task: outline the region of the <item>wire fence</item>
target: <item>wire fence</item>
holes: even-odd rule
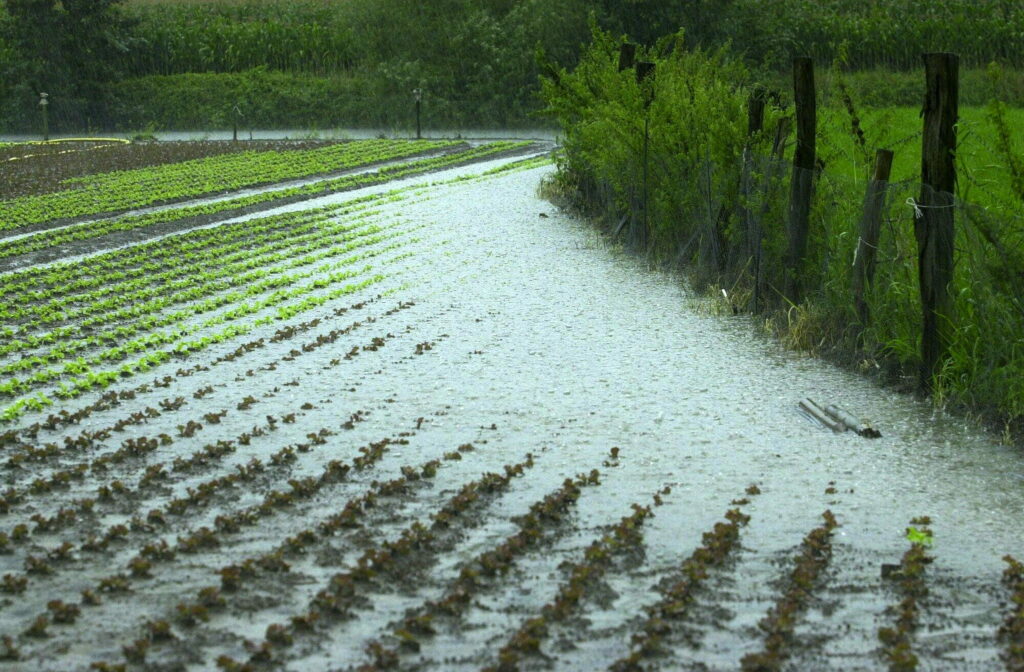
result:
[[[936,193],[916,179],[898,181],[863,179],[825,168],[795,169],[782,148],[766,156],[747,150],[736,164],[717,164],[708,160],[689,164],[659,150],[651,153],[652,182],[645,193],[636,167],[623,168],[624,180],[584,179],[580,185],[583,198],[598,210],[616,213],[608,221],[613,233],[624,235],[629,244],[660,260],[685,266],[697,283],[714,286],[737,310],[765,314],[802,312],[812,324],[807,325],[807,344],[856,351],[866,361],[897,363],[905,373],[920,368],[923,319],[919,234],[927,210],[951,209],[955,233],[950,308],[938,318],[949,352],[936,376],[935,391],[983,407],[996,407],[1009,419],[1024,416],[1024,315],[1024,215],[1002,186],[968,174],[960,179],[965,197]],[[801,306],[789,303],[784,290],[787,276],[787,218],[791,185],[798,177],[812,181],[811,231],[807,254],[800,269],[809,290]],[[918,132],[893,145],[906,152],[918,142]],[[875,219],[875,233],[866,236],[867,218]]]

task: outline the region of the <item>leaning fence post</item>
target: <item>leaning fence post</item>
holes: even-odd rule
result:
[[[915,234],[918,244],[920,288],[923,314],[921,386],[930,390],[933,379],[946,355],[951,339],[953,308],[950,286],[953,279],[954,213],[956,126],[958,119],[958,55],[949,53],[924,53],[926,84],[922,157],[922,190],[915,212]]]
[[[744,147],[741,180],[741,196],[744,200],[741,206],[741,218],[745,224],[748,260],[752,265],[753,286],[752,303],[752,311],[756,313],[758,309],[760,286],[760,269],[762,246],[762,234],[760,226],[753,216],[750,208],[751,184],[754,163],[752,144],[754,136],[763,130],[766,95],[766,91],[761,87],[755,87],[748,99],[748,141]]]
[[[813,61],[806,57],[794,58],[794,95],[797,130],[797,141],[794,159],[794,168],[791,183],[788,224],[788,250],[785,261],[786,283],[785,289],[787,298],[794,303],[799,303],[801,291],[801,271],[806,252],[816,153],[816,106]]]
[[[887,149],[877,149],[873,177],[867,186],[857,248],[855,255],[852,281],[855,307],[862,329],[867,326],[869,318],[869,308],[864,294],[867,287],[873,283],[877,252],[880,236],[881,224],[894,152]]]

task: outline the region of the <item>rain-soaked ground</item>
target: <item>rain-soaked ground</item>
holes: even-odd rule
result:
[[[1024,470],[1019,453],[963,421],[817,360],[782,351],[744,318],[711,316],[672,276],[647,270],[535,194],[551,166],[413,189],[372,217],[406,236],[397,252],[376,262],[384,281],[284,324],[277,322],[245,337],[262,343],[239,353],[235,341],[187,359],[194,372],[180,376],[181,361],[152,370],[154,382],[171,375],[170,387],[123,385],[121,402],[74,425],[40,430],[33,444],[60,443],[150,408],[159,412],[59,461],[65,468],[111,452],[130,437],[170,435],[171,444],[88,473],[83,482],[11,505],[2,529],[56,513],[107,484],[108,496],[64,528],[33,534],[0,558],[0,573],[28,579],[24,592],[1,596],[0,627],[10,670],[81,670],[98,661],[140,669],[475,670],[480,668],[578,670],[606,669],[735,670],[746,656],[770,650],[767,615],[779,613],[787,594],[799,604],[777,644],[779,670],[874,670],[888,665],[880,628],[896,628],[910,570],[894,568],[911,546],[905,530],[912,524],[933,536],[905,644],[926,670],[990,670],[1002,667],[999,628],[1009,611],[1009,592],[1001,582],[1004,554],[1023,555]],[[796,412],[803,397],[840,405],[882,431],[876,440],[824,430]],[[805,539],[828,510],[839,524],[807,556],[820,570],[806,586],[792,576]],[[7,484],[23,489],[58,465],[5,470]],[[172,471],[169,465],[219,441],[235,448]],[[28,633],[40,613],[59,621],[55,599],[78,607],[78,615]],[[351,192],[287,207],[306,208],[357,197]],[[725,550],[695,570],[700,546]],[[167,464],[168,477],[145,479],[146,466]],[[65,404],[72,411],[96,401],[97,395]]]

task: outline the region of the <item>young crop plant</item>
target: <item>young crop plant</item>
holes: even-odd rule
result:
[[[902,601],[895,607],[896,619],[894,626],[879,628],[878,635],[883,647],[883,655],[891,671],[898,672],[917,669],[919,661],[913,650],[913,634],[917,627],[919,607],[918,600],[927,596],[928,590],[925,581],[925,569],[934,560],[927,552],[927,547],[932,544],[931,521],[929,517],[919,517],[912,520],[906,532],[906,536],[911,545],[902,557],[899,565],[895,567],[883,565],[887,578],[894,580]]]
[[[77,605],[64,603],[62,600],[51,600],[47,605],[47,609],[51,612],[53,624],[73,624],[81,613],[80,609]]]
[[[1003,573],[1003,581],[1010,593],[1010,607],[998,632],[998,636],[1005,646],[1004,658],[1007,669],[1015,671],[1024,669],[1024,566],[1011,555],[1006,555],[1003,559],[1007,565]]]
[[[22,633],[27,637],[39,639],[48,638],[50,635],[47,629],[50,624],[49,616],[42,614],[38,616],[26,630]]]

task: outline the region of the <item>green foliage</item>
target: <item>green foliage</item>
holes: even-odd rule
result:
[[[733,84],[746,78],[743,66],[723,53],[689,52],[682,48],[682,34],[660,46],[671,53],[663,57],[657,55],[658,50],[642,51],[637,58],[652,60],[657,65],[652,86],[653,101],[647,110],[633,70],[617,71],[619,42],[606,33],[596,29],[593,43],[574,72],[554,71],[543,81],[542,94],[547,104],[546,112],[556,117],[564,136],[560,168],[569,179],[591,192],[601,186],[604,202],[620,217],[643,197],[643,151],[645,122],[649,133],[648,213],[652,224],[653,250],[679,249],[691,258],[698,252],[716,244],[721,232],[716,223],[708,228],[706,212],[713,209],[712,219],[717,218],[717,203],[736,196],[738,173],[732,170],[708,171],[709,166],[736,166],[742,151],[746,129],[745,94]]]
[[[823,63],[835,59],[840,39],[850,44],[848,64],[854,68],[875,68],[906,69],[920,66],[920,54],[927,52],[948,51],[960,54],[966,63],[978,66],[997,58],[1018,66],[1024,65],[1024,50],[1018,38],[1024,26],[1024,6],[1007,0],[881,0],[874,2],[852,2],[848,0],[777,0],[773,1],[745,0],[736,6],[749,22],[745,26],[752,30],[748,53],[762,60],[775,53],[781,56],[808,55]]]
[[[788,112],[769,104],[765,130],[749,139],[751,160],[748,177],[743,176],[742,152],[746,142],[746,104],[751,92],[744,69],[721,52],[684,51],[679,37],[638,54],[656,63],[653,104],[647,112],[633,70],[617,72],[619,41],[600,31],[574,71],[551,69],[543,84],[543,96],[564,137],[558,180],[591,213],[604,216],[611,229],[632,232],[631,242],[655,259],[684,263],[697,284],[724,288],[734,310],[751,308],[750,296],[759,293],[758,310],[767,309],[768,322],[796,348],[831,351],[868,369],[880,368],[903,379],[915,380],[920,361],[921,319],[913,199],[920,199],[921,125],[919,107],[866,108],[841,69],[825,75],[818,124],[817,156],[807,255],[800,270],[807,290],[802,304],[785,303],[776,290],[783,287],[790,162],[770,157],[773,134]],[[949,357],[934,383],[935,397],[1010,421],[1024,418],[1024,260],[1024,218],[1020,214],[1021,153],[1017,134],[1024,112],[995,103],[986,108],[962,107],[958,127],[957,254]],[[872,173],[876,147],[895,150],[873,282],[865,290],[871,320],[862,328],[852,298],[852,263],[858,250],[866,185]],[[645,118],[649,122],[648,233],[643,228],[643,134]],[[759,237],[762,245],[760,259],[752,252]]]
[[[430,127],[527,125],[540,105],[536,95],[541,71],[535,52],[556,67],[574,67],[590,35],[589,20],[607,31],[653,47],[663,35],[682,33],[685,46],[713,52],[724,47],[766,77],[786,71],[793,55],[810,55],[822,64],[838,60],[843,44],[851,91],[868,104],[918,105],[921,78],[904,73],[919,66],[922,51],[957,51],[964,61],[965,104],[984,104],[996,91],[982,69],[994,60],[1010,68],[999,87],[1004,101],[1024,102],[1024,42],[1024,5],[1006,0],[886,0],[868,3],[845,0],[502,0],[347,0],[338,3],[321,0],[105,0],[101,1],[11,0],[0,8],[0,129],[39,132],[40,122],[34,91],[51,92],[51,130],[58,132],[96,128],[229,128],[235,104],[243,108],[243,126],[322,128],[337,125],[411,127],[411,89],[424,89],[424,122]],[[38,34],[55,35],[56,39],[36,40]]]
[[[908,541],[915,545],[928,546],[932,546],[933,542],[933,537],[929,530],[925,529],[919,529],[912,526],[907,528],[906,537]]]
[[[138,32],[145,37],[145,42],[132,52],[128,67],[133,75],[164,75],[188,73],[236,73],[262,66],[281,71],[323,73],[346,69],[352,65],[356,50],[351,24],[333,4],[315,0],[293,0],[288,2],[191,2],[131,3],[130,12],[138,22]]]
[[[131,32],[131,22],[121,13],[118,0],[7,0],[0,11],[0,82],[4,95],[0,108],[0,118],[18,119],[34,125],[39,116],[38,108],[39,92],[50,94],[50,114],[55,126],[86,127],[92,118],[99,119],[106,115],[104,102],[106,85],[123,74],[121,68],[124,58],[137,44]]]

